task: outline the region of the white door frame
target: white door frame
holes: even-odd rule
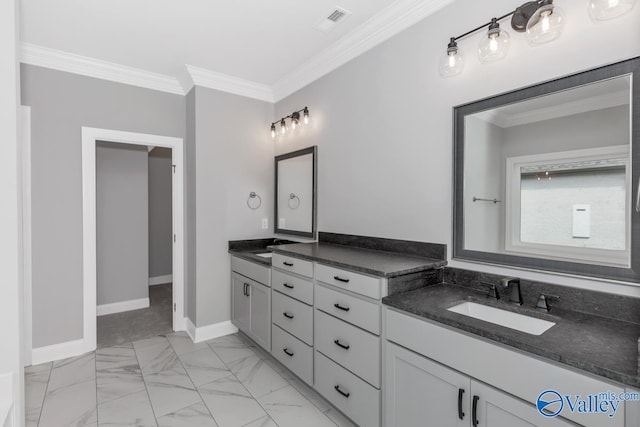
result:
[[[184,307],[184,267],[185,263],[184,248],[184,183],[183,139],[179,138],[86,127],[82,127],[82,171],[83,205],[83,313],[84,320],[83,337],[85,351],[93,351],[97,345],[97,296],[97,248],[96,219],[96,146],[98,141],[103,141],[138,145],[172,148],[172,163],[175,167],[172,182],[172,209],[174,241],[173,248],[173,328],[176,331],[185,329]]]
[[[23,293],[24,303],[23,322],[23,366],[29,366],[32,362],[32,277],[32,216],[31,175],[31,107],[27,106],[21,106],[21,154],[22,206],[22,243]]]

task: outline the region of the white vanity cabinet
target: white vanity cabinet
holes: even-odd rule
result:
[[[563,426],[580,425],[590,427],[638,427],[625,421],[627,405],[622,402],[612,418],[606,413],[587,413],[571,412],[566,404],[559,417],[549,418],[538,413],[535,404],[539,395],[546,390],[555,390],[563,395],[595,395],[605,392],[619,393],[625,390],[620,385],[547,362],[521,352],[504,347],[431,321],[406,314],[388,308],[384,310],[386,323],[385,386],[384,400],[386,427],[399,427],[425,425],[419,418],[428,413],[439,418],[441,411],[454,414],[433,425],[452,426],[473,426],[473,402],[476,395],[476,418],[478,427],[525,426]],[[458,392],[464,388],[461,405],[465,415],[463,421],[458,418]],[[427,411],[431,404],[429,396],[435,396],[435,410]]]
[[[367,275],[340,268],[315,263],[315,276],[316,280],[314,324],[315,328],[315,387],[318,392],[360,426],[371,427],[380,426],[381,400],[380,394],[381,382],[381,313],[380,298],[386,294],[386,279]]]
[[[544,418],[539,414],[534,406],[427,358],[387,341],[386,348],[386,359],[387,387],[385,391],[386,411],[386,427],[422,427],[428,419],[428,425],[443,427],[463,427],[476,426],[499,427],[528,427],[532,426],[567,427],[576,425],[560,418]]]
[[[272,281],[273,285],[272,302],[272,317],[270,325],[273,338],[272,355],[290,370],[309,385],[313,386],[313,347],[314,343],[313,328],[313,262],[279,254],[274,254],[272,260]]]
[[[232,256],[231,260],[232,272],[232,306],[231,320],[234,325],[266,350],[271,352],[271,308],[270,269],[266,267]]]

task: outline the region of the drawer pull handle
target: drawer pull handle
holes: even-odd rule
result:
[[[350,394],[350,392],[345,392],[341,390],[340,385],[335,385],[334,388],[336,391],[346,398],[349,398]]]
[[[248,297],[250,295],[249,292],[250,284],[248,283],[244,283],[244,287],[243,294]]]
[[[291,267],[295,264],[291,263],[287,262],[288,261],[284,261],[283,264],[286,266]]]
[[[283,283],[283,286],[289,289],[294,289],[294,285],[292,285],[287,283]]]
[[[478,419],[477,418],[477,409],[479,397],[478,395],[474,395],[473,397],[472,408],[472,425],[473,427],[477,427],[479,423]]]
[[[343,306],[338,303],[336,303],[335,302],[334,307],[340,310],[342,310],[348,312],[350,309],[350,307],[346,306],[348,307]]]
[[[286,312],[283,312],[283,316],[289,319],[293,319],[294,317],[294,315],[292,315]]]
[[[460,388],[459,387],[458,398],[458,416],[460,420],[463,420],[465,415],[465,414],[462,409],[462,405],[463,395],[465,391],[464,389]]]
[[[291,357],[295,356],[293,355],[295,354],[287,349],[289,348],[285,348],[284,347],[283,352],[286,354]]]
[[[349,281],[349,280],[347,277],[346,279],[339,276],[334,276],[334,280],[345,283],[348,283]]]
[[[347,344],[347,345],[341,343],[339,339],[334,340],[334,342],[337,346],[338,346],[346,350],[348,350],[350,347],[351,346]]]

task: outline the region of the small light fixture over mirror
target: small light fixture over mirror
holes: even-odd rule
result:
[[[290,118],[291,124],[291,130],[295,130],[300,124],[301,112],[302,114],[302,121],[305,125],[309,123],[309,109],[305,106],[304,108],[293,112],[293,113],[278,120],[273,122],[270,127],[271,136],[274,140],[277,135],[276,126],[279,122],[280,128],[280,134],[285,135],[288,129],[286,120]]]
[[[510,46],[510,35],[504,30],[501,29],[496,17],[492,19],[488,29],[487,37],[482,39],[478,48],[478,57],[481,62],[485,63],[497,61],[505,58]]]
[[[444,77],[451,77],[460,74],[464,68],[464,56],[458,47],[457,43],[452,36],[448,45],[445,55],[440,60],[440,67],[439,65],[440,74]]]
[[[514,10],[501,16],[493,18],[488,22],[466,32],[456,37],[451,37],[443,56],[439,60],[438,68],[441,77],[451,77],[461,74],[464,68],[465,59],[459,45],[459,40],[487,28],[487,35],[481,39],[477,51],[480,63],[488,63],[500,60],[506,57],[510,46],[510,35],[500,27],[500,21],[510,17],[512,30],[526,34],[526,39],[531,46],[535,46],[548,43],[557,39],[561,36],[566,25],[566,16],[562,9],[556,6],[553,0],[535,0],[525,2]],[[613,19],[630,12],[634,7],[638,0],[588,0],[588,13],[594,21]]]

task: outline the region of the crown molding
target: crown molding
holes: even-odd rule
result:
[[[281,100],[353,59],[434,13],[438,10],[454,2],[456,0],[398,0],[358,27],[353,31],[276,82],[273,86],[274,98],[276,102]]]
[[[273,92],[270,86],[252,81],[228,75],[189,65],[185,65],[191,81],[194,85],[230,93],[251,98],[273,103],[274,101]],[[188,93],[185,87],[184,93]]]
[[[176,77],[156,73],[24,42],[21,43],[21,62],[72,73],[176,94],[185,95],[195,86],[199,86],[273,103],[288,96],[404,30],[456,0],[398,0],[314,57],[284,76],[271,86],[189,65],[185,65],[185,71]]]
[[[28,43],[22,41],[20,62],[27,64],[49,68],[72,73],[146,88],[176,94],[184,95],[183,89],[176,78],[131,67],[75,54]]]

